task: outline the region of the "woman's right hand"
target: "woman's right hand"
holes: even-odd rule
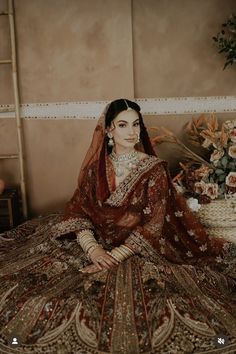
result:
[[[119,264],[119,262],[117,261],[105,251],[102,247],[98,247],[90,254],[90,258],[93,263],[100,269],[109,269]]]

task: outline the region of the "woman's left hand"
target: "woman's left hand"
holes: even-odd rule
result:
[[[79,270],[81,273],[95,273],[100,271],[102,270],[98,268],[95,264],[91,264],[91,265],[85,267]]]

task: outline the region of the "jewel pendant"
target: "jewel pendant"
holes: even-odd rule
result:
[[[123,169],[119,167],[117,167],[116,170],[116,175],[117,177],[121,177],[124,173]]]
[[[130,171],[134,166],[135,165],[131,162],[129,162],[127,166]]]

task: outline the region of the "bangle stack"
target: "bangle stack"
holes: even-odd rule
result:
[[[120,245],[122,246],[116,247],[109,252],[109,253],[113,258],[119,262],[121,262],[126,259],[130,257],[130,256],[135,254],[130,248],[124,245]]]
[[[90,230],[84,230],[77,233],[77,240],[80,245],[85,253],[89,259],[91,254],[96,248],[101,247],[97,242],[92,231]]]

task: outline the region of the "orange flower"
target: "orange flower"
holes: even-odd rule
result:
[[[205,178],[209,176],[209,173],[213,172],[213,169],[211,169],[207,166],[202,165],[202,166],[194,171],[195,178],[197,179],[201,178]]]
[[[224,126],[222,126],[220,138],[220,143],[222,147],[226,147],[227,145],[229,136],[228,135],[224,130]]]

